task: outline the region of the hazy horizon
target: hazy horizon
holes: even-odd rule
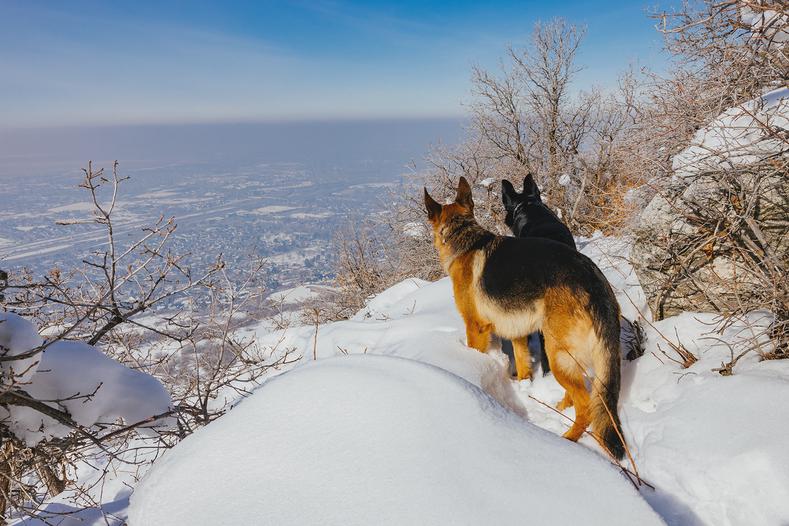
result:
[[[51,127],[14,130],[0,130],[0,177],[40,175],[70,171],[77,172],[90,160],[106,164],[117,159],[124,168],[152,167],[156,163],[214,163],[227,161],[233,164],[265,160],[269,162],[335,163],[356,159],[384,160],[402,163],[404,168],[410,162],[421,163],[431,146],[439,143],[454,144],[463,134],[463,120],[456,118],[430,119],[373,119],[140,125]]]

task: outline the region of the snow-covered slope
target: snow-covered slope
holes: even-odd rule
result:
[[[650,525],[663,523],[624,478],[598,455],[535,427],[496,402],[482,390],[441,369],[410,360],[386,356],[354,355],[310,362],[267,383],[225,417],[188,438],[155,465],[133,495],[129,521],[132,526],[162,524],[180,526],[262,524],[291,525],[402,525],[563,524]]]
[[[452,524],[429,513],[457,509],[474,524],[487,523],[474,513],[480,509],[503,524],[526,521],[533,512],[533,524],[566,523],[564,515],[547,515],[528,495],[550,500],[563,513],[586,495],[580,486],[564,491],[559,502],[553,493],[557,480],[569,481],[565,471],[568,458],[596,481],[611,476],[628,485],[588,435],[577,444],[558,442],[531,427],[528,422],[558,435],[568,428],[574,410],[559,414],[551,408],[564,394],[551,375],[517,383],[508,379],[506,359],[497,348],[483,355],[465,346],[463,324],[455,309],[448,278],[432,283],[411,279],[398,284],[374,298],[351,320],[313,327],[296,327],[272,333],[262,328],[256,335],[260,344],[300,350],[307,364],[262,388],[230,414],[183,443],[157,463],[134,497],[131,526],[150,524],[171,516],[190,524],[192,506],[222,524],[254,522],[290,524],[314,523],[317,502],[328,516],[340,522],[370,523],[370,505],[393,506],[400,511],[398,524]],[[789,398],[789,365],[784,361],[759,362],[756,352],[743,356],[728,377],[712,371],[750,345],[770,317],[758,312],[721,330],[712,315],[688,313],[658,322],[650,322],[642,291],[627,260],[627,242],[598,237],[580,242],[583,251],[596,260],[612,284],[627,315],[643,319],[647,338],[647,353],[633,363],[624,362],[620,408],[625,434],[643,480],[640,493],[669,524],[750,525],[789,522],[789,452],[784,444],[789,428],[783,402]],[[604,521],[588,516],[584,524],[605,524],[628,517],[637,508],[621,486],[599,481],[591,495],[610,511]],[[689,367],[682,368],[671,345],[682,345],[699,359]],[[230,493],[206,508],[201,506],[217,489],[216,480]],[[405,496],[414,499],[409,507],[401,505]],[[552,489],[545,494],[531,485]],[[568,457],[570,450],[584,455]],[[589,464],[588,454],[599,456]]]
[[[588,435],[575,445],[557,437],[567,429],[574,410],[559,414],[551,408],[564,394],[551,375],[520,383],[508,379],[506,358],[496,347],[485,355],[466,347],[463,323],[454,307],[449,279],[431,283],[410,278],[375,297],[350,321],[272,331],[270,323],[249,330],[261,346],[295,350],[304,356],[296,369],[268,382],[229,413],[166,453],[135,491],[129,525],[210,523],[215,524],[325,524],[315,513],[345,523],[377,524],[397,516],[400,524],[452,524],[435,518],[461,517],[475,524],[499,523],[564,524],[578,508],[589,507],[580,524],[610,524],[618,520],[640,525],[652,520],[618,468],[610,463]],[[761,311],[721,328],[712,314],[687,313],[657,322],[649,320],[643,293],[627,260],[627,241],[597,237],[578,243],[606,274],[629,318],[641,316],[647,338],[645,355],[634,362],[624,362],[620,410],[625,436],[644,484],[638,493],[671,525],[780,525],[789,523],[789,425],[785,402],[789,397],[789,361],[760,361],[755,351],[741,357],[728,377],[712,370],[758,343],[769,352],[769,343],[754,338],[771,319]],[[698,359],[688,367],[682,367],[672,346],[681,345]],[[107,502],[117,517],[126,517],[124,497]],[[105,524],[86,514],[78,514],[85,524]],[[608,513],[599,521],[597,503],[605,505]],[[595,483],[581,485],[582,477]],[[579,477],[568,471],[573,464]]]

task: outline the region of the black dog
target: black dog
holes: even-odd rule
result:
[[[573,236],[565,224],[541,201],[540,192],[530,173],[524,180],[522,193],[518,193],[507,179],[502,181],[502,198],[506,213],[505,222],[516,237],[537,237],[549,239],[562,243],[577,250]]]
[[[528,174],[524,180],[522,193],[517,192],[511,182],[507,180],[502,180],[502,198],[506,213],[505,222],[516,237],[536,237],[548,239],[564,244],[576,250],[575,241],[569,229],[541,200],[540,193],[532,175]],[[545,345],[543,336],[540,331],[539,336],[542,351],[540,358],[543,374],[547,374],[551,370],[544,349]],[[512,362],[513,351],[512,344],[509,340],[502,340],[502,351],[510,357]]]

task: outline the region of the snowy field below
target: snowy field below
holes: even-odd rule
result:
[[[641,289],[628,262],[627,242],[598,237],[579,243],[581,250],[597,262],[615,289],[625,317],[640,318],[645,329],[646,353],[633,362],[623,361],[620,413],[626,439],[643,483],[637,489],[588,435],[575,445],[561,438],[574,416],[572,407],[562,414],[552,409],[564,393],[551,374],[520,382],[510,380],[507,357],[494,347],[486,355],[466,347],[464,326],[453,304],[451,284],[447,278],[431,283],[410,278],[375,297],[352,319],[314,327],[302,326],[273,332],[267,323],[246,330],[260,345],[295,350],[304,358],[290,370],[268,381],[227,415],[195,433],[157,461],[135,489],[128,511],[129,525],[270,524],[581,524],[780,525],[789,523],[789,425],[784,402],[789,399],[789,362],[760,360],[755,351],[742,356],[728,377],[714,370],[755,342],[754,333],[771,321],[768,313],[757,313],[721,328],[712,314],[687,313],[661,321],[651,321]],[[113,520],[78,514],[68,520],[87,519],[73,524],[123,524],[128,490],[105,497],[113,507]],[[680,345],[698,359],[687,368],[679,363],[673,347]]]

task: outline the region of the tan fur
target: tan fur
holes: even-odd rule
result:
[[[517,380],[530,379],[532,374],[531,367],[531,356],[529,351],[527,338],[515,338],[512,342],[517,375]]]
[[[590,405],[590,396],[586,386],[587,371],[591,369],[595,362],[593,354],[599,347],[596,334],[590,317],[581,303],[583,299],[560,287],[549,289],[546,293],[546,316],[542,327],[549,363],[556,379],[566,390],[565,399],[559,404],[564,407],[575,406],[576,416],[574,423],[564,436],[573,441],[577,441],[591,422]]]

